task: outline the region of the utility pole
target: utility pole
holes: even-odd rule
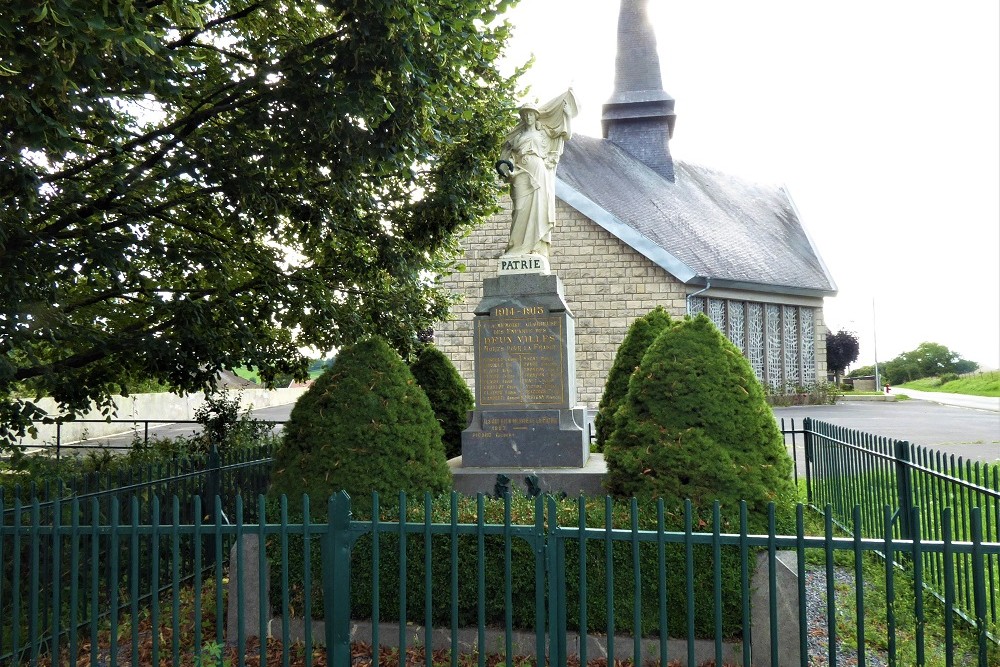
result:
[[[875,300],[873,296],[872,302],[873,320],[873,350],[875,362],[874,361],[875,373],[875,384],[880,392],[882,389],[882,385],[880,381],[879,370],[877,356],[877,335],[876,328],[875,305]]]

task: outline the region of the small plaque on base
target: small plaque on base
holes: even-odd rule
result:
[[[550,275],[550,267],[547,256],[536,254],[529,254],[527,255],[504,255],[499,258],[497,275],[524,274],[535,274]]]

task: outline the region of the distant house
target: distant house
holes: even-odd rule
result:
[[[615,90],[602,115],[603,139],[575,135],[566,145],[557,172],[557,226],[553,234],[550,265],[565,285],[566,299],[576,318],[577,383],[580,403],[597,405],[614,355],[631,321],[660,304],[675,316],[704,311],[743,352],[760,380],[778,392],[819,383],[826,377],[823,297],[836,295],[836,287],[785,188],[751,182],[715,170],[673,160],[669,146],[675,118],[673,99],[663,91],[653,32],[646,17],[643,1],[623,0],[619,19]],[[504,211],[473,232],[465,242],[467,272],[451,276],[450,287],[466,298],[453,309],[453,320],[436,325],[436,341],[471,385],[473,380],[472,310],[482,297],[482,279],[496,275],[497,259],[505,249],[510,221],[509,199],[504,199]]]

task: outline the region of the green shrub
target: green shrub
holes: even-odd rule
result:
[[[534,533],[536,502],[547,503],[549,498],[532,499],[518,493],[510,498],[511,532],[511,612],[513,629],[533,629],[535,620],[535,552],[526,538]],[[427,585],[425,563],[424,502],[412,501],[408,504],[405,566],[406,620],[418,624],[424,623]],[[390,522],[378,536],[378,601],[381,620],[399,620],[401,599],[398,513],[380,512],[380,519]],[[432,623],[439,626],[451,625],[452,593],[452,538],[448,530],[431,534],[430,582]],[[501,527],[483,539],[485,624],[502,627],[505,622],[505,543]],[[473,534],[459,534],[456,545],[458,626],[470,627],[478,624],[478,537]],[[586,559],[588,631],[600,633],[608,631],[607,583],[610,579],[604,538],[596,537],[587,540]],[[613,604],[616,631],[629,633],[633,631],[634,578],[632,545],[628,539],[612,541]],[[668,627],[673,637],[687,634],[686,564],[684,544],[664,545]],[[710,545],[696,545],[693,549],[696,637],[715,637],[713,596],[714,570]],[[371,619],[374,593],[372,535],[364,535],[353,545],[351,557],[352,619]],[[742,617],[739,548],[723,547],[720,562],[723,608],[723,636],[738,637],[742,630]],[[655,637],[659,628],[658,548],[655,542],[640,542],[641,634]],[[570,630],[580,629],[580,550],[578,540],[565,540],[564,572],[567,589],[567,623]],[[289,605],[292,615],[302,615],[305,587],[302,571],[305,546],[301,536],[288,536]],[[321,536],[311,543],[311,617],[323,618]],[[280,542],[268,540],[272,608],[282,613]],[[579,526],[578,499],[556,499],[559,526]],[[430,519],[435,524],[451,524],[451,496],[439,496],[431,500]],[[586,503],[586,523],[589,528],[605,529],[605,499],[593,499]],[[476,498],[456,497],[456,523],[477,524]],[[503,526],[504,499],[484,499],[483,523]],[[641,530],[657,528],[656,503],[638,504],[638,525]],[[612,528],[629,529],[629,501],[612,501]],[[667,531],[684,531],[682,507],[665,507],[664,524]],[[710,528],[711,512],[692,515],[695,530]],[[737,532],[738,527],[723,523],[720,532]],[[355,519],[369,520],[364,511],[355,513]],[[269,513],[277,511],[276,500],[272,498]],[[301,521],[301,515],[289,515],[292,522]]]
[[[663,498],[668,506],[675,506],[689,498],[700,511],[706,511],[718,498],[727,517],[736,517],[740,499],[747,502],[751,532],[765,531],[768,502],[776,502],[780,531],[792,529],[792,506],[796,494],[791,477],[792,463],[761,386],[741,352],[703,314],[666,328],[649,348],[630,380],[628,393],[616,415],[616,427],[604,448],[608,469],[604,484],[610,493],[618,497]]]
[[[447,459],[461,455],[461,434],[467,425],[469,412],[474,406],[473,395],[453,364],[445,354],[431,344],[422,347],[416,360],[411,364],[410,369],[418,383],[425,393],[443,430],[442,440]]]
[[[344,489],[355,499],[354,506],[363,510],[373,491],[388,494],[389,502],[398,491],[441,493],[451,487],[451,477],[441,440],[442,431],[426,396],[401,358],[383,340],[372,338],[340,351],[334,363],[297,402],[284,429],[284,439],[277,452],[270,493],[287,495],[293,502],[305,492],[316,502]]]
[[[601,451],[614,428],[614,416],[620,403],[625,397],[628,391],[629,377],[639,365],[645,352],[661,332],[671,325],[672,321],[668,313],[660,305],[633,322],[619,347],[608,375],[595,419],[595,451]]]
[[[940,386],[948,383],[949,382],[960,380],[960,376],[956,373],[946,373],[938,377],[937,384]]]

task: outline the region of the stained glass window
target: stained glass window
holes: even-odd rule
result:
[[[709,316],[712,321],[721,332],[726,332],[725,319],[725,301],[720,299],[716,299],[709,299]]]
[[[745,329],[744,314],[744,302],[734,301],[728,302],[728,338],[746,355]]]
[[[779,391],[783,389],[783,384],[782,372],[783,368],[782,345],[781,311],[779,306],[775,304],[765,304],[765,330],[767,355],[766,364],[766,378],[771,387]]]
[[[798,307],[785,305],[783,309],[784,313],[784,340],[785,362],[785,379],[786,385],[789,389],[802,385],[800,374],[799,354]]]
[[[815,315],[813,308],[804,307],[800,309],[803,381],[806,386],[815,385],[816,381],[815,329],[814,317]]]
[[[763,309],[761,303],[751,302],[748,305],[747,322],[749,346],[747,355],[752,368],[759,379],[763,382],[765,376],[764,359],[764,338]]]

